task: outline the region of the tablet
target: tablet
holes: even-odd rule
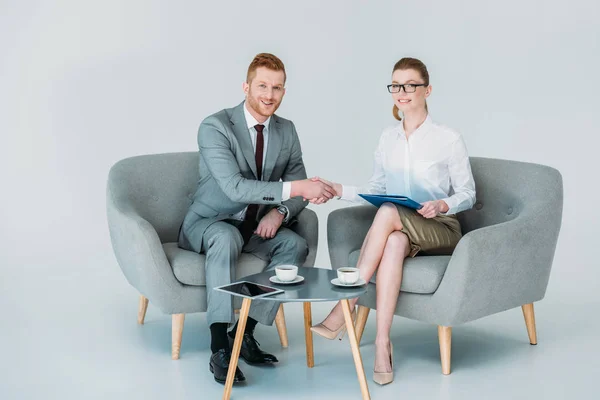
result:
[[[221,286],[213,288],[216,290],[238,295],[238,296],[253,299],[272,295],[282,293],[284,292],[284,290],[272,287],[245,281],[242,281],[231,284]]]

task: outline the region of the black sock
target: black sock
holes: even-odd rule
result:
[[[245,333],[250,333],[251,335],[254,331],[256,325],[257,325],[258,321],[250,317],[248,317],[245,328]],[[237,321],[233,329],[229,332],[229,337],[234,338],[236,334],[238,326],[238,322]]]
[[[211,337],[211,350],[213,354],[217,352],[221,349],[229,349],[229,343],[227,337],[227,331],[228,323],[214,323],[210,325]]]

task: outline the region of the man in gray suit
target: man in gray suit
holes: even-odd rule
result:
[[[230,356],[230,346],[227,330],[228,324],[234,321],[231,296],[211,289],[231,282],[235,275],[235,268],[240,252],[248,252],[270,261],[267,269],[283,264],[303,265],[308,252],[307,244],[303,238],[286,227],[307,204],[306,200],[331,199],[336,192],[328,185],[320,181],[307,179],[298,136],[293,123],[274,114],[280,104],[285,93],[285,68],[280,59],[271,54],[262,53],[257,55],[248,68],[247,79],[243,86],[245,101],[233,108],[222,110],[208,117],[201,123],[198,133],[198,142],[200,154],[200,178],[193,202],[183,221],[179,237],[179,247],[206,254],[206,284],[208,296],[207,319],[211,332],[211,356],[209,367],[218,383],[225,383]],[[241,357],[250,364],[261,364],[277,362],[276,357],[261,350],[254,338],[254,328],[258,322],[271,326],[278,310],[279,303],[253,300],[242,344]],[[239,368],[235,376],[236,383],[246,379]],[[229,335],[235,333],[235,326]]]

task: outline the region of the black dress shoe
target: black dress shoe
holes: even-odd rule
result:
[[[251,333],[244,333],[240,353],[240,357],[244,359],[245,362],[251,365],[257,365],[270,364],[278,362],[278,360],[274,355],[264,352],[259,348],[259,344]],[[229,336],[230,340],[233,346],[233,338]]]
[[[209,363],[209,369],[211,373],[213,373],[215,381],[224,384],[226,381],[230,360],[231,355],[231,351],[228,349],[221,349],[215,353],[211,355]],[[236,370],[234,377],[234,383],[242,382],[246,380],[244,375],[238,367]]]

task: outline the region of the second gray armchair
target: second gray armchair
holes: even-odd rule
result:
[[[476,182],[477,200],[473,209],[459,214],[463,235],[452,256],[420,256],[405,260],[401,292],[394,314],[437,325],[443,374],[450,374],[451,332],[453,326],[516,307],[522,307],[531,345],[537,343],[533,303],[543,299],[547,287],[561,223],[563,200],[562,175],[553,168],[541,165],[495,159],[471,158],[472,171]],[[372,222],[377,209],[370,205],[339,209],[329,215],[327,229],[330,258],[333,269],[356,265],[363,240]],[[359,299],[359,309],[357,321],[357,335],[360,340],[370,309],[376,309],[375,289]]]

